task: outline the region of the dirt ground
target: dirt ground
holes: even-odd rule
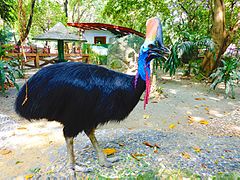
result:
[[[152,99],[145,110],[143,110],[143,102],[141,101],[125,121],[118,123],[110,123],[99,128],[100,129],[114,129],[127,128],[128,130],[141,128],[142,129],[151,129],[163,131],[185,132],[198,135],[231,136],[240,137],[240,87],[235,87],[236,99],[224,99],[224,89],[220,87],[215,91],[209,91],[209,86],[204,84],[188,80],[184,80],[179,77],[172,79],[168,77],[164,77],[160,82],[160,86],[163,92],[161,97]],[[11,178],[21,179],[28,174],[32,174],[36,169],[33,167],[47,167],[52,162],[50,152],[54,154],[58,153],[57,149],[66,144],[62,135],[62,126],[55,122],[38,121],[36,122],[29,122],[19,117],[15,113],[13,109],[14,102],[17,92],[15,89],[10,89],[7,96],[0,95],[0,142],[0,175],[0,179],[13,179]],[[24,80],[19,80],[20,85],[24,83]]]

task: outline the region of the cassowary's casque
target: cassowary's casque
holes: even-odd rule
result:
[[[150,88],[150,61],[154,58],[161,56],[160,52],[166,50],[163,45],[161,24],[159,18],[151,18],[147,23],[147,28],[146,39],[140,50],[138,65],[138,72],[136,76],[128,75],[110,70],[99,66],[73,62],[56,64],[43,68],[33,75],[21,89],[16,100],[15,105],[16,112],[21,116],[27,119],[40,119],[44,118],[50,121],[57,121],[64,125],[63,132],[67,146],[67,150],[71,168],[75,171],[76,167],[73,149],[73,139],[80,132],[84,131],[91,141],[98,155],[100,165],[107,166],[111,165],[106,159],[99,146],[94,134],[94,130],[99,124],[103,124],[109,121],[120,121],[127,117],[136,105],[145,89],[146,89],[145,100],[146,105]]]

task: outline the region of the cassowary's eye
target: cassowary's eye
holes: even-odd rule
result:
[[[153,44],[149,44],[148,47],[149,49],[153,49],[154,47],[154,45]]]

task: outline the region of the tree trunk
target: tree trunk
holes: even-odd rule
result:
[[[240,26],[240,19],[233,27],[232,26],[228,32],[227,32],[226,28],[225,15],[225,9],[224,0],[214,0],[213,16],[212,18],[213,22],[212,23],[211,36],[213,41],[215,45],[214,50],[214,52],[212,52],[208,51],[205,55],[202,65],[202,68],[206,75],[210,75],[214,69],[215,69],[220,65],[221,61],[221,57],[232,42],[234,36],[238,30]]]
[[[19,32],[20,34],[20,38],[17,44],[19,47],[22,43],[27,37],[30,31],[32,23],[32,20],[34,12],[34,8],[36,0],[32,0],[31,5],[31,9],[29,17],[28,23],[26,27],[26,30],[24,27],[19,30],[23,32]],[[21,21],[19,18],[19,22],[21,22]],[[22,10],[23,12],[23,9],[19,9]],[[20,18],[22,17],[18,17]]]
[[[68,0],[65,0],[64,5],[65,16],[68,17]]]

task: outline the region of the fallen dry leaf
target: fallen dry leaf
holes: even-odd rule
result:
[[[181,155],[186,159],[190,159],[190,155],[186,152],[182,152]]]
[[[19,127],[16,129],[21,130],[27,130],[27,128],[25,127]]]
[[[206,98],[195,98],[195,100],[206,100]]]
[[[15,165],[16,164],[19,164],[24,162],[22,161],[16,161]]]
[[[112,148],[106,148],[102,150],[104,154],[108,156],[109,155],[115,154],[117,152],[116,149]]]
[[[194,122],[195,122],[206,125],[208,124],[208,121],[201,117],[188,116],[188,123],[191,124]]]
[[[139,161],[141,160],[134,155],[135,154],[130,154],[132,157],[138,161]]]
[[[199,123],[204,125],[208,125],[209,124],[207,120],[200,120]]]
[[[30,179],[35,175],[31,174],[27,174],[29,175],[25,175],[25,180],[28,180]]]
[[[209,111],[209,108],[207,107],[203,108],[207,111]]]
[[[135,153],[132,155],[140,157],[146,156],[146,154],[142,153]]]
[[[177,126],[174,124],[170,124],[169,127],[169,129],[173,129]]]
[[[157,148],[161,148],[160,147],[159,145],[155,143],[155,145],[153,145]]]
[[[12,153],[12,151],[7,149],[1,149],[0,152],[1,155],[6,155]]]
[[[195,121],[194,120],[192,116],[188,116],[188,123],[191,124]]]
[[[122,143],[118,143],[119,146],[126,146]]]
[[[145,119],[149,119],[150,117],[150,115],[148,114],[144,114],[143,117]]]
[[[193,148],[195,152],[200,153],[201,151],[202,150],[198,147],[193,147]]]
[[[206,168],[207,168],[205,164],[201,164],[201,167]]]
[[[137,157],[141,157],[146,156],[146,154],[138,153],[131,153],[131,156],[135,159],[139,161],[140,159]]]
[[[151,147],[155,147],[148,142],[144,141],[143,144],[147,146],[153,148]]]
[[[224,152],[231,152],[233,151],[229,150],[225,149]]]

